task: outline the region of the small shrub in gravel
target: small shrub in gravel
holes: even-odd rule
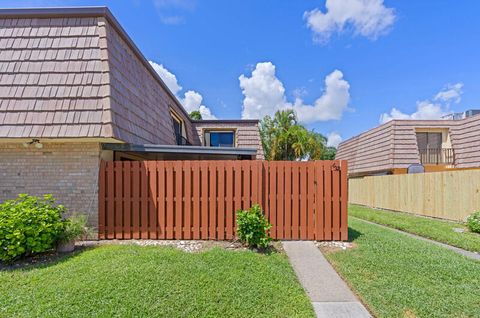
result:
[[[246,244],[252,248],[259,248],[264,249],[268,247],[271,240],[268,231],[271,227],[271,225],[265,217],[261,208],[258,204],[247,210],[241,210],[237,211],[236,221],[237,223],[237,233],[240,241]]]
[[[480,233],[480,211],[477,211],[469,216],[467,219],[467,226],[471,232]]]

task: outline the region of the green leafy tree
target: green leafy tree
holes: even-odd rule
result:
[[[322,153],[321,160],[334,160],[335,158],[337,149],[334,147],[326,147],[324,152]]]
[[[194,110],[196,111],[193,111],[189,113],[189,117],[193,120],[201,120],[203,119],[201,114],[199,110]]]
[[[290,109],[289,110],[277,111],[273,117],[267,116],[261,121],[260,128],[260,132],[265,156],[267,160],[316,160],[323,159],[326,149],[326,139],[323,135],[307,129],[298,122],[294,111]]]

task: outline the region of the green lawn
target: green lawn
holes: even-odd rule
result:
[[[467,232],[459,233],[454,231],[454,228],[461,228],[468,232],[466,227],[461,223],[440,220],[412,215],[407,213],[386,211],[384,210],[376,210],[361,206],[351,205],[349,208],[349,215],[391,227],[418,235],[471,251],[480,252],[480,235],[475,233]]]
[[[356,248],[334,252],[327,253],[327,257],[336,269],[353,288],[376,316],[385,317],[480,317],[480,262],[469,259],[442,247],[355,219],[349,219],[349,237],[355,242]]]
[[[259,254],[249,251],[229,251],[217,248],[205,252],[192,254],[166,247],[142,247],[130,245],[108,245],[84,251],[57,263],[39,267],[0,271],[0,317],[171,317],[313,317],[314,313],[309,300],[299,283],[285,255],[278,253],[267,255]]]

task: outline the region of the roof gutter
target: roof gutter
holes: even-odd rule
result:
[[[193,154],[227,155],[235,155],[254,156],[257,154],[257,150],[253,148],[244,148],[222,147],[187,146],[167,145],[146,144],[110,143],[102,143],[102,150],[108,150],[128,152],[147,153],[170,153]]]

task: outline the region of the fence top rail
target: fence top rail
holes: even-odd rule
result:
[[[305,165],[313,163],[322,163],[331,164],[338,163],[342,165],[348,161],[346,160],[323,160],[301,161],[279,161],[257,160],[153,160],[119,161],[106,161],[102,159],[101,161],[105,163],[112,162],[122,163],[133,162],[153,162],[176,163],[180,162],[184,163],[186,162],[193,163],[191,162],[206,163],[216,163],[229,162],[245,164],[254,164],[259,162],[263,163],[272,164],[296,164]]]

